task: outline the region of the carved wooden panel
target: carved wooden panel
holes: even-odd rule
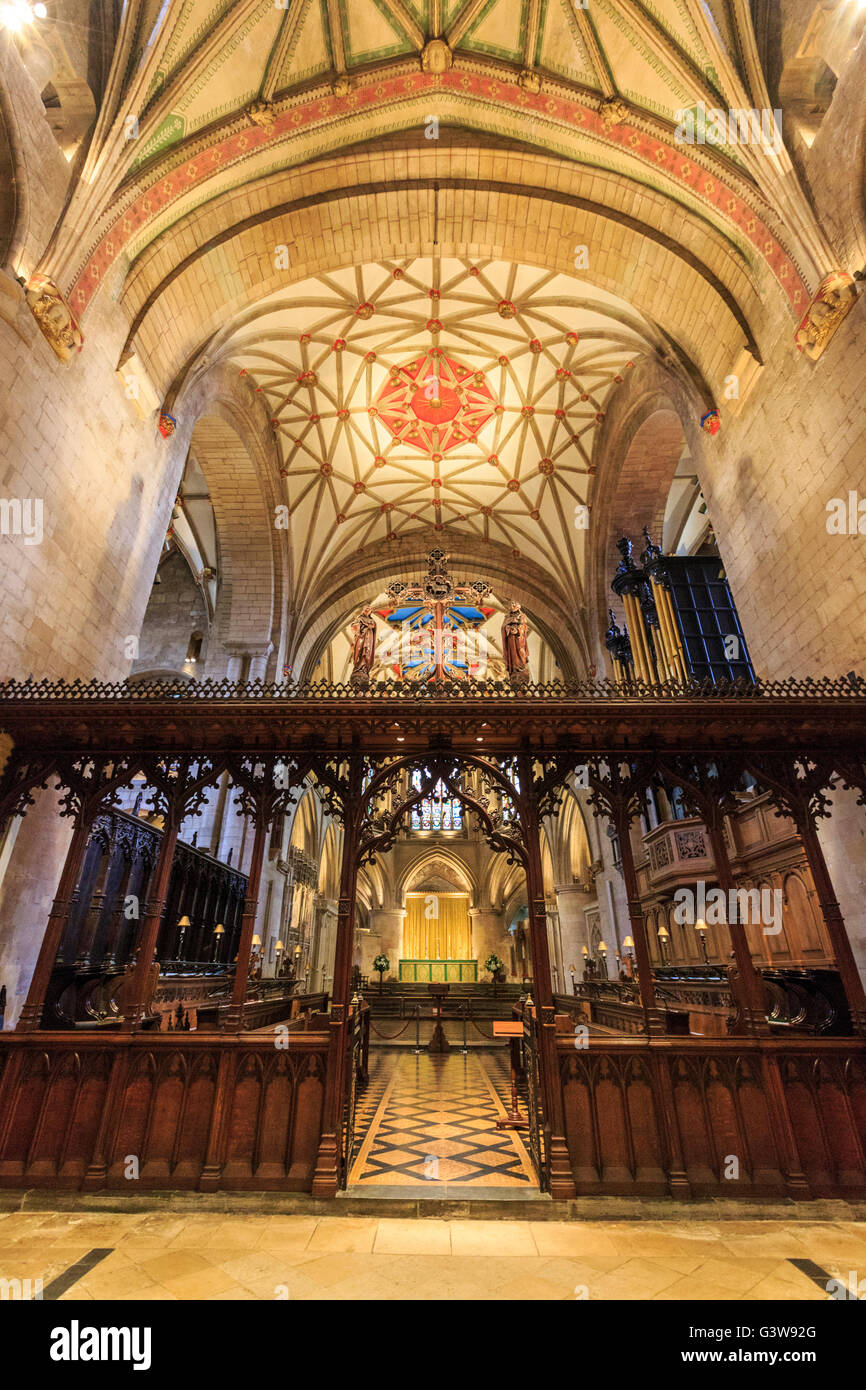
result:
[[[207,1188],[309,1190],[320,1140],[328,1039],[322,1034],[289,1036],[286,1051],[276,1051],[272,1039],[220,1038],[178,1039],[158,1035],[70,1040],[66,1035],[41,1035],[38,1044],[19,1037],[0,1043],[0,1186],[80,1187],[125,1189],[198,1188],[207,1166]]]
[[[578,1193],[671,1191],[672,1169],[682,1167],[693,1196],[746,1197],[866,1196],[866,1051],[860,1043],[816,1042],[792,1055],[776,1044],[759,1047],[744,1040],[598,1039],[591,1039],[589,1049],[577,1051],[565,1038],[558,1041],[566,1139]],[[785,1147],[785,1121],[793,1134],[796,1157]],[[798,1164],[807,1177],[807,1191],[797,1178]],[[771,1084],[777,1066],[780,1078]]]

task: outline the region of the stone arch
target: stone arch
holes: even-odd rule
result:
[[[314,790],[311,788],[306,791],[297,804],[292,821],[290,837],[290,844],[301,850],[312,858],[318,858],[320,845],[320,821],[318,799]]]
[[[550,845],[555,879],[557,884],[570,884],[579,874],[582,869],[587,870],[592,857],[586,823],[580,802],[571,789],[567,788],[557,808],[545,821],[545,829]]]
[[[550,837],[546,825],[541,825],[540,830],[542,879],[545,896],[550,896],[554,893],[555,880],[554,863]]]
[[[179,425],[207,480],[217,526],[220,555],[220,581],[213,632],[231,654],[266,658],[268,678],[281,671],[285,656],[285,611],[291,586],[291,549],[288,529],[276,526],[277,508],[283,501],[279,477],[279,462],[265,405],[239,373],[224,365],[207,367],[189,382],[175,404]]]
[[[436,861],[441,861],[453,872],[474,902],[478,888],[475,876],[466,861],[454,850],[444,845],[431,845],[405,868],[396,885],[396,901],[402,906],[407,892],[411,890],[412,883],[427,869],[435,865]]]
[[[239,431],[217,411],[197,419],[190,444],[208,482],[220,541],[220,583],[217,607],[218,632],[224,647],[261,655],[270,644],[274,614],[273,569],[270,530],[261,489],[252,458]]]
[[[353,263],[431,255],[435,244],[443,256],[469,256],[523,262],[574,276],[574,245],[598,248],[582,278],[636,306],[705,382],[719,377],[745,341],[767,347],[792,317],[762,258],[702,216],[628,178],[593,168],[590,185],[587,169],[547,154],[528,158],[524,151],[497,150],[496,181],[449,177],[430,152],[419,152],[418,176],[407,180],[405,158],[395,151],[360,150],[356,156],[356,186],[346,187],[344,167],[331,158],[256,183],[262,210],[240,221],[237,195],[223,194],[182,218],[137,256],[123,294],[138,349],[170,399],[194,359],[207,349],[225,323],[257,300],[313,275]],[[179,233],[178,244],[194,247],[181,262],[173,260],[169,238]],[[276,268],[274,247],[289,247],[290,269]],[[479,244],[477,210],[482,199],[485,207],[485,243]],[[353,229],[343,249],[334,227]],[[527,238],[527,226],[545,228],[543,236]],[[468,150],[460,161],[471,167]],[[702,259],[691,249],[700,244]]]
[[[338,898],[340,880],[341,864],[342,836],[336,824],[332,822],[328,827],[323,840],[318,883],[318,892],[331,900]]]
[[[522,866],[509,864],[503,855],[490,856],[483,880],[480,886],[482,892],[492,904],[501,902],[504,913],[512,900],[522,895],[525,904],[527,894],[525,876]]]
[[[508,548],[494,541],[479,546],[475,538],[451,533],[439,534],[428,527],[395,544],[380,541],[332,569],[322,581],[315,608],[306,614],[290,636],[289,657],[296,680],[310,680],[317,660],[341,629],[385,583],[402,572],[424,572],[426,554],[436,546],[446,545],[454,570],[479,572],[524,606],[528,616],[554,654],[563,679],[577,678],[586,673],[588,663],[583,613],[575,613],[551,584],[550,578],[528,559],[515,560]]]
[[[16,163],[14,147],[6,121],[6,104],[0,92],[0,208],[2,212],[0,219],[0,266],[4,266],[13,260],[13,250],[16,240],[16,230],[21,219],[22,205],[26,198],[26,187],[22,187]]]
[[[656,543],[660,543],[667,498],[682,451],[687,443],[698,472],[702,472],[703,442],[699,421],[703,405],[692,385],[669,364],[643,358],[615,396],[598,437],[593,458],[598,475],[591,518],[586,588],[588,599],[593,599],[597,621],[594,636],[599,667],[605,667],[603,640],[609,606],[617,607],[609,586],[619,560],[616,543],[623,534],[634,541],[636,556],[642,548],[641,528],[646,524]]]

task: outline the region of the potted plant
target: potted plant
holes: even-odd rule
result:
[[[380,995],[382,990],[383,975],[390,970],[390,962],[388,958],[385,954],[381,953],[375,957],[373,964],[373,969],[379,973],[380,981]]]
[[[503,962],[495,953],[491,953],[486,960],[483,968],[491,974],[494,994],[496,983],[504,978],[505,967]]]

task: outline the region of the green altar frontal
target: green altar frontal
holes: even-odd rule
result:
[[[447,982],[452,983],[477,982],[478,974],[478,960],[401,960],[399,962],[399,981],[404,982]]]

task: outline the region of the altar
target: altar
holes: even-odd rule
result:
[[[476,983],[478,978],[478,962],[474,959],[400,959],[399,964],[399,981],[410,983],[444,982],[451,983]]]

